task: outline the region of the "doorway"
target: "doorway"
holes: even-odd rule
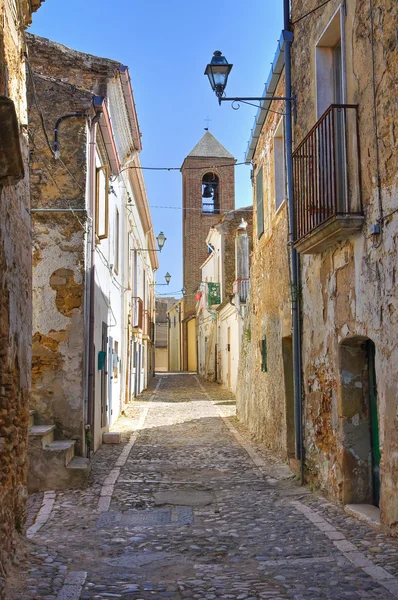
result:
[[[107,359],[108,349],[108,330],[107,323],[102,322],[102,333],[101,350],[104,354],[104,363],[103,368],[101,371],[101,427],[107,427],[107,397],[108,375],[108,363]]]
[[[374,343],[366,338],[356,337],[345,340],[340,346],[340,404],[339,408],[341,427],[341,441],[343,446],[342,471],[343,480],[342,493],[342,499],[344,503],[372,504],[379,507],[380,499],[380,455],[377,387],[375,361],[376,351]]]
[[[286,450],[288,458],[295,458],[295,434],[294,411],[294,393],[293,370],[293,349],[292,336],[282,338],[282,351],[284,375],[285,399],[286,438]]]

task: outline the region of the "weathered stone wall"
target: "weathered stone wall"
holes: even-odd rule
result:
[[[292,440],[292,423],[291,419],[292,403],[291,390],[288,383],[291,376],[289,361],[284,369],[284,344],[289,342],[291,334],[291,314],[289,282],[287,208],[285,203],[277,210],[275,202],[274,183],[274,162],[273,153],[274,135],[281,117],[274,112],[268,112],[253,159],[254,167],[254,182],[261,166],[263,168],[264,232],[258,240],[257,235],[257,217],[256,204],[254,200],[253,251],[250,278],[250,295],[247,302],[248,309],[244,324],[242,347],[236,396],[238,417],[246,423],[254,435],[268,444],[270,448],[284,456],[291,455],[290,448]],[[267,372],[261,372],[261,346],[264,335],[267,343]],[[275,95],[284,96],[284,80],[281,76]],[[284,105],[280,102],[272,104],[272,111],[283,113]],[[283,383],[283,374],[287,368],[287,388]],[[255,200],[256,192],[255,185],[253,191]]]
[[[319,254],[302,257],[302,300],[303,364],[305,403],[305,425],[306,477],[330,495],[343,501],[349,501],[349,490],[353,484],[353,457],[356,453],[355,440],[364,441],[361,424],[366,417],[365,396],[368,392],[366,378],[354,372],[344,348],[347,344],[357,349],[370,339],[375,345],[378,415],[380,432],[381,466],[381,519],[394,532],[398,532],[398,364],[396,267],[397,263],[398,213],[394,212],[398,205],[397,177],[398,167],[396,124],[398,115],[395,90],[398,73],[397,32],[398,4],[387,0],[374,0],[374,25],[375,87],[372,80],[372,43],[369,2],[348,0],[345,27],[347,103],[358,105],[363,204],[366,221],[363,231]],[[315,45],[340,3],[336,0],[296,24],[292,56],[293,90],[297,99],[297,119],[294,129],[294,145],[298,144],[316,122]],[[307,11],[307,2],[299,0],[293,2],[293,22]],[[362,406],[347,390],[352,382],[362,391]],[[382,226],[382,236],[371,237],[368,226],[377,222]],[[378,145],[380,170],[378,176],[376,150]],[[370,462],[369,448],[363,461]],[[354,415],[349,409],[350,404],[357,407]],[[376,106],[377,136],[373,110]],[[380,179],[380,200],[378,194],[377,179]],[[347,422],[352,430],[347,435]]]
[[[32,394],[31,407],[36,410],[36,424],[56,424],[56,438],[75,439],[77,455],[82,451],[85,391],[84,386],[85,326],[84,315],[85,279],[85,228],[89,225],[86,220],[87,134],[86,120],[81,118],[68,119],[62,122],[59,128],[59,145],[61,152],[61,161],[54,158],[46,143],[31,84],[29,84],[29,120],[32,140],[31,161],[32,207],[35,211],[32,216],[33,236],[33,319]],[[40,74],[47,71],[41,62],[49,59],[47,52],[40,53],[45,44],[38,44],[29,35],[30,60],[34,74],[35,92],[39,100],[47,132],[52,132],[58,118],[66,114],[85,111],[90,105],[92,95],[64,81],[56,81]],[[60,57],[55,55],[52,59],[60,69]],[[70,212],[71,207],[79,212]]]
[[[31,234],[29,210],[30,206],[28,169],[28,135],[23,126],[27,124],[25,66],[23,59],[23,34],[20,23],[28,25],[31,19],[28,3],[23,2],[23,14],[14,14],[10,3],[0,0],[0,94],[7,96],[14,102],[20,130],[20,143],[24,164],[25,178],[13,186],[4,181],[0,182],[0,598],[3,597],[3,585],[7,564],[15,549],[16,539],[15,531],[22,531],[25,519],[27,460],[27,435],[31,369]],[[33,9],[38,9],[40,2],[36,1]]]

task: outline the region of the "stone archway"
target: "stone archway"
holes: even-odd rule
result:
[[[340,391],[339,396],[340,440],[342,448],[342,470],[343,474],[342,499],[344,503],[367,504],[379,504],[379,470],[380,456],[378,431],[376,381],[374,361],[375,353],[375,347],[373,342],[367,338],[358,336],[346,339],[339,345],[339,383]]]

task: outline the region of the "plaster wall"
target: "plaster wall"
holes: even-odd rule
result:
[[[156,372],[167,372],[168,370],[168,349],[166,348],[156,348],[155,353],[155,368]]]
[[[363,230],[345,242],[337,243],[321,254],[302,257],[303,368],[305,401],[305,443],[307,478],[331,496],[346,502],[347,479],[351,478],[348,458],[353,456],[353,441],[345,435],[341,424],[346,420],[343,391],[353,375],[339,363],[340,344],[355,339],[375,342],[375,354],[381,458],[381,520],[395,534],[398,530],[398,458],[397,317],[398,301],[396,287],[397,242],[398,226],[396,209],[398,205],[397,174],[398,170],[396,125],[398,113],[394,89],[398,74],[396,27],[398,16],[398,4],[389,1],[377,0],[373,3],[375,76],[374,86],[372,79],[372,42],[369,3],[347,0],[342,42],[345,53],[346,91],[347,103],[358,105],[363,208],[366,220]],[[294,144],[298,144],[316,121],[315,45],[338,8],[340,3],[333,1],[315,14],[296,26],[292,56],[293,90],[297,98],[297,118],[294,129]],[[305,2],[295,1],[292,8],[294,21],[305,9]],[[369,233],[369,226],[377,222],[381,223],[383,235],[374,237]],[[359,434],[360,420],[359,412],[350,415],[351,427]],[[377,166],[377,149],[379,154],[379,172]],[[367,390],[363,387],[364,402]]]
[[[188,321],[187,325],[188,347],[188,372],[197,372],[197,341],[196,322],[196,318],[193,318]]]
[[[235,307],[228,304],[218,313],[219,333],[218,347],[220,355],[220,372],[217,379],[226,387],[234,393],[236,392],[240,351],[243,328],[243,322],[242,318],[237,311]],[[231,336],[228,339],[228,328]]]

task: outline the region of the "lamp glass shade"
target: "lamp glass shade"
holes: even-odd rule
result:
[[[181,291],[183,296],[185,296],[187,291],[185,286],[184,285]]]
[[[211,61],[207,66],[205,72],[209,79],[210,84],[213,90],[214,91],[219,94],[222,94],[227,84],[228,77],[233,65],[229,64],[225,57],[224,57],[220,51],[215,51]]]
[[[165,278],[167,285],[168,285],[171,279],[171,275],[167,272],[165,276]]]
[[[158,234],[158,235],[156,239],[158,244],[159,251],[161,252],[166,240],[167,239],[162,231]]]

